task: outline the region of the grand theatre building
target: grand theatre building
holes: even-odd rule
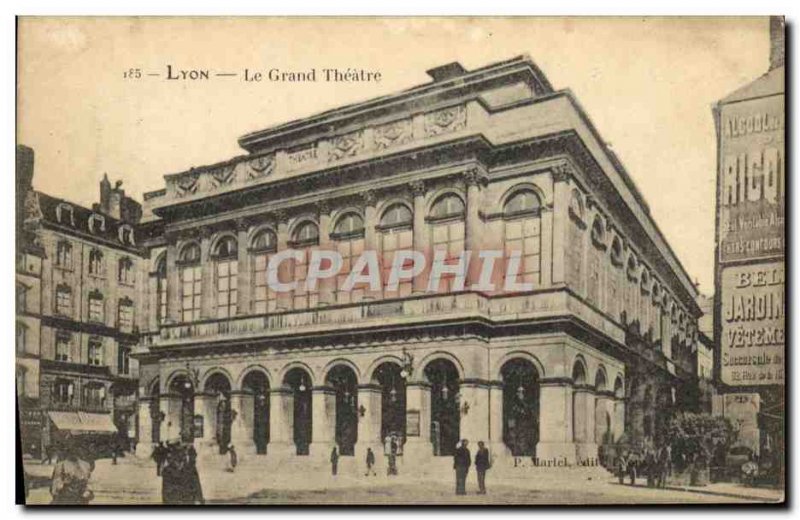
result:
[[[692,369],[698,315],[695,287],[656,225],[643,198],[569,90],[555,90],[530,58],[520,57],[468,72],[456,62],[429,70],[430,83],[242,136],[238,143],[247,153],[222,162],[165,176],[166,188],[146,194],[142,236],[148,252],[147,325],[135,354],[140,362],[138,446],[145,455],[155,442],[181,439],[210,454],[231,443],[240,452],[270,460],[327,460],[333,447],[361,462],[368,447],[382,460],[387,439],[394,435],[404,462],[422,463],[452,454],[459,438],[486,442],[499,462],[517,455],[544,464],[586,464],[608,455],[614,445],[658,443],[661,424],[673,409],[692,407],[696,385]],[[425,253],[500,250],[499,267],[516,255],[519,279],[530,287],[513,291],[474,289],[479,272],[469,268],[464,289],[445,275],[435,291],[428,291],[423,277],[388,284],[392,256],[400,249]],[[344,270],[311,288],[300,282],[293,291],[277,291],[268,283],[271,273],[280,280],[305,281],[314,249],[340,252]],[[382,283],[345,290],[346,274],[363,251],[377,251]],[[300,253],[276,265],[269,259],[289,248]]]

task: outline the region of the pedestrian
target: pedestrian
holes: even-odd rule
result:
[[[397,465],[397,461],[398,445],[397,440],[395,435],[390,436],[389,449],[389,455],[388,476],[395,476],[398,474]]]
[[[491,468],[489,449],[485,447],[484,441],[478,441],[478,450],[475,457],[475,465],[477,476],[479,489],[478,494],[486,494],[485,477],[487,470]]]
[[[365,476],[369,476],[371,472],[372,476],[376,476],[376,472],[374,470],[375,456],[371,448],[368,447],[366,455],[366,465],[367,469],[365,475]]]
[[[454,467],[456,474],[456,495],[466,495],[466,480],[469,468],[471,464],[471,455],[468,449],[468,442],[466,439],[462,439],[454,454]]]
[[[628,456],[627,452],[621,452],[617,457],[616,464],[616,468],[620,486],[621,485],[624,484],[624,478],[628,472]]]
[[[672,457],[671,446],[666,445],[662,448],[661,455],[661,470],[662,472],[660,482],[660,487],[665,488],[668,479],[671,475],[672,471]]]
[[[201,483],[199,478],[199,474],[196,463],[197,459],[197,452],[192,443],[190,444],[186,450],[187,458],[187,475],[191,500],[193,504],[204,505],[204,500]]]
[[[151,456],[155,463],[156,467],[157,476],[161,476],[162,472],[162,466],[165,461],[167,453],[165,448],[163,442],[159,442],[153,449]]]
[[[656,457],[652,448],[648,448],[645,453],[644,464],[644,468],[646,475],[646,479],[647,487],[655,487],[655,479],[657,471]]]
[[[93,464],[85,457],[78,454],[77,446],[73,445],[65,447],[66,452],[55,465],[52,476],[51,485],[52,505],[87,505],[93,498],[93,492],[87,488],[93,469]]]
[[[187,459],[180,446],[175,443],[170,442],[166,447],[161,471],[162,481],[162,502],[165,504],[182,504],[187,505],[192,503],[191,499],[190,484],[186,479],[186,475]]]
[[[627,463],[628,473],[630,480],[630,484],[631,486],[635,485],[637,476],[638,455],[634,452],[630,452]]]
[[[42,461],[42,464],[52,464],[52,460],[54,449],[54,448],[53,444],[48,444],[45,448],[44,450],[45,456]]]
[[[112,465],[117,465],[117,460],[118,454],[119,444],[116,439],[115,439],[111,441],[111,444]]]
[[[227,447],[226,451],[228,452],[229,458],[229,463],[227,471],[233,473],[238,465],[238,455],[236,451],[234,446],[232,444]]]
[[[338,451],[337,446],[334,445],[331,452],[330,458],[332,475],[335,476],[337,475],[339,454]]]

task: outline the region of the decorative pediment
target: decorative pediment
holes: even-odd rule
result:
[[[434,136],[460,130],[466,127],[466,110],[463,105],[459,105],[428,113],[425,116],[425,130],[426,136]]]
[[[199,177],[199,172],[189,171],[189,172],[182,174],[175,182],[177,196],[179,197],[191,195],[197,192]]]
[[[374,142],[377,149],[384,149],[410,142],[413,138],[412,131],[412,123],[411,119],[404,119],[378,126],[374,130]]]
[[[330,141],[329,161],[333,161],[354,156],[364,149],[363,131],[357,131],[335,137]]]
[[[250,179],[254,179],[267,176],[273,172],[275,164],[274,155],[263,155],[255,158],[249,161],[248,166],[249,166],[248,177]]]

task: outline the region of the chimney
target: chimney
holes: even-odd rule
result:
[[[770,26],[770,62],[769,69],[770,71],[776,68],[783,67],[785,60],[785,18],[782,16],[770,16],[769,22]]]
[[[457,62],[454,62],[443,65],[427,70],[426,73],[436,82],[448,80],[463,75],[467,72],[461,64]]]

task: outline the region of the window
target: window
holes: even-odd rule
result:
[[[402,250],[411,250],[413,246],[413,215],[410,209],[403,204],[398,203],[390,206],[383,214],[380,220],[380,241],[382,277],[384,285],[388,283],[396,252]],[[412,280],[400,280],[397,291],[388,291],[384,289],[384,298],[408,296],[412,293]]]
[[[18,313],[22,313],[26,312],[27,308],[27,293],[29,288],[23,284],[18,283],[16,286],[16,309]]]
[[[216,314],[218,318],[225,318],[235,316],[237,312],[238,292],[238,272],[237,241],[232,237],[228,236],[220,239],[215,248],[213,255],[215,259],[217,304],[216,305],[217,310]]]
[[[348,303],[362,301],[365,288],[356,286],[349,292],[342,289],[354,264],[362,253],[364,249],[364,222],[361,216],[355,213],[348,213],[340,217],[335,226],[332,237],[336,242],[337,250],[343,259],[342,268],[336,276],[336,303]]]
[[[21,322],[16,322],[16,350],[17,354],[23,354],[26,352],[27,338],[28,328],[25,324]]]
[[[74,393],[74,386],[72,381],[59,379],[53,385],[52,401],[58,404],[69,404],[72,402]]]
[[[130,360],[131,348],[128,346],[120,345],[118,349],[118,368],[118,374],[123,375],[130,375]]]
[[[435,202],[431,209],[430,216],[434,221],[432,227],[432,242],[433,258],[436,258],[437,251],[444,251],[444,263],[456,262],[464,250],[465,232],[464,216],[465,212],[465,207],[461,198],[454,194],[449,194],[441,197]],[[441,278],[437,290],[441,292],[451,292],[456,276],[450,273],[444,273]]]
[[[58,332],[56,336],[55,355],[55,361],[70,362],[71,360],[71,334],[64,332]]]
[[[89,338],[88,348],[87,363],[93,366],[103,366],[103,347],[102,340],[98,338]]]
[[[163,324],[167,316],[167,280],[166,259],[162,256],[157,263],[156,271],[155,275],[156,279],[156,300],[155,304],[156,316],[156,321],[159,325]]]
[[[293,304],[293,308],[298,309],[302,309],[314,307],[318,304],[318,292],[316,287],[310,291],[306,288],[306,282],[311,252],[318,245],[319,239],[319,231],[317,225],[313,222],[306,222],[297,227],[293,235],[293,241],[292,246],[301,251],[302,257],[293,261],[293,279],[297,282],[297,286],[294,292]]]
[[[70,269],[72,268],[72,245],[68,242],[64,241],[60,241],[57,245],[56,252],[56,265],[63,268]]]
[[[89,294],[88,317],[90,321],[100,323],[104,322],[104,300],[102,294],[96,290]]]
[[[26,395],[25,389],[26,385],[26,370],[22,367],[18,367],[16,374],[16,381],[17,395],[21,397],[22,396]]]
[[[180,262],[181,294],[181,315],[182,321],[187,322],[195,321],[200,319],[202,292],[202,273],[200,263],[200,247],[196,243],[192,243],[183,248],[179,257]]]
[[[520,254],[520,268],[516,277],[517,283],[527,283],[538,284],[540,280],[540,271],[541,231],[540,212],[541,204],[538,196],[532,190],[522,190],[510,197],[504,205],[504,252],[507,260],[514,254]]]
[[[134,312],[133,301],[129,298],[126,297],[119,300],[118,307],[118,326],[125,331],[130,331],[133,329],[134,321]]]
[[[55,312],[60,315],[65,316],[72,316],[72,296],[71,287],[62,284],[56,287],[56,293]]]
[[[94,248],[90,253],[89,258],[89,274],[97,276],[102,276],[104,272],[103,256],[102,252]]]
[[[251,248],[253,256],[254,311],[257,313],[264,313],[276,311],[276,293],[268,287],[268,282],[269,272],[268,272],[270,256],[277,250],[277,237],[271,230],[262,230],[256,234],[253,239]]]
[[[133,261],[128,257],[124,257],[119,260],[118,265],[118,281],[121,283],[130,285],[134,283],[134,278]]]
[[[105,395],[106,397],[105,387],[99,383],[89,383],[84,388],[83,404],[88,407],[93,408],[102,408],[105,404]]]

